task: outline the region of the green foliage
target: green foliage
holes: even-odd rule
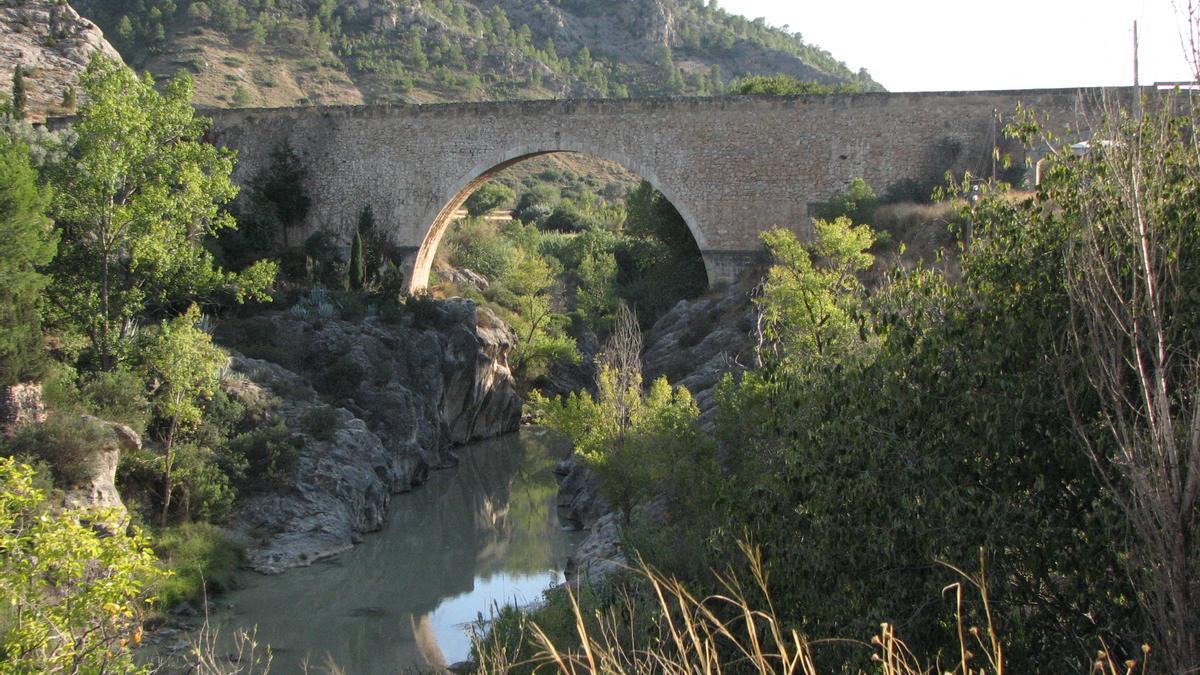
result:
[[[515,247],[507,238],[499,237],[495,224],[481,219],[467,219],[458,223],[453,231],[445,238],[444,245],[450,248],[449,260],[455,267],[471,269],[492,280],[503,278],[508,272],[515,254]]]
[[[57,245],[57,236],[45,214],[49,201],[49,194],[37,186],[37,174],[30,162],[28,149],[0,132],[0,386],[37,379],[43,374],[45,366],[38,300],[50,280],[38,270],[54,257]]]
[[[197,306],[193,304],[185,314],[161,324],[156,334],[149,339],[141,354],[146,372],[159,382],[152,402],[156,413],[168,423],[164,438],[163,477],[163,499],[160,524],[165,526],[175,486],[175,444],[178,437],[195,430],[201,423],[203,416],[202,402],[213,397],[218,383],[218,369],[228,361],[227,355],[212,343],[210,336],[198,327],[201,317]],[[185,488],[184,515],[188,516],[190,503],[186,497],[195,489],[187,489],[189,485],[227,492],[223,486],[212,484],[220,475],[196,452],[183,452],[184,460],[179,468],[185,474],[180,482]],[[202,479],[193,478],[197,474],[204,474]]]
[[[617,281],[618,268],[615,255],[611,252],[589,251],[582,260],[578,268],[577,309],[586,322],[598,333],[607,333],[621,300],[618,294]]]
[[[812,81],[802,81],[785,74],[770,76],[756,75],[742,78],[731,84],[730,88],[733,93],[745,95],[764,95],[783,96],[806,95],[825,95],[837,93],[854,93],[862,91],[862,84],[858,82],[848,82],[837,84],[828,84]]]
[[[846,217],[856,224],[874,224],[874,217],[879,201],[870,185],[863,178],[855,177],[846,188],[816,210],[816,217],[826,220],[832,220],[842,217]]]
[[[241,550],[227,538],[223,530],[208,523],[186,523],[163,530],[155,539],[155,549],[169,575],[161,578],[154,587],[162,607],[171,608],[183,602],[202,602],[206,592],[213,593],[233,589],[235,580],[235,574],[242,557]]]
[[[362,236],[360,232],[356,230],[352,244],[349,268],[349,284],[351,289],[356,290],[361,290],[364,286],[366,282],[366,274],[364,260],[364,253]]]
[[[464,205],[471,217],[477,217],[485,215],[497,209],[513,206],[516,198],[514,191],[504,183],[488,182],[475,191],[466,201]]]
[[[124,368],[119,368],[112,371],[85,374],[79,387],[79,409],[87,411],[101,419],[127,425],[137,433],[144,433],[150,421],[151,413],[151,406],[146,396],[147,386],[143,375]]]
[[[299,157],[286,142],[272,151],[269,165],[251,181],[251,197],[257,208],[256,215],[270,225],[280,228],[286,234],[304,222],[312,203],[303,184],[308,173]]]
[[[137,532],[101,533],[84,522],[98,515],[67,511],[53,514],[46,511],[42,493],[32,487],[33,470],[10,459],[0,459],[0,548],[5,552],[0,561],[0,593],[7,604],[0,616],[5,669],[14,672],[141,672],[132,660],[131,647],[140,641],[142,612],[149,595],[146,589],[154,587],[162,577],[145,539]]]
[[[127,354],[137,321],[147,312],[161,311],[198,296],[229,292],[238,301],[266,294],[262,284],[273,276],[273,263],[259,263],[252,274],[240,275],[218,271],[200,239],[232,226],[232,220],[220,207],[237,193],[229,178],[232,165],[231,154],[199,140],[206,127],[190,105],[191,83],[185,78],[173,80],[160,95],[150,78],[139,79],[127,68],[96,55],[81,80],[88,99],[81,108],[74,128],[78,136],[71,159],[50,172],[56,189],[55,213],[62,237],[59,253],[51,269],[54,279],[48,295],[64,320],[88,336],[101,369],[112,370]]]
[[[718,434],[736,472],[727,485],[724,523],[713,531],[744,531],[763,547],[778,608],[814,635],[852,635],[889,620],[918,652],[936,643],[945,628],[936,613],[923,607],[944,586],[936,560],[962,564],[986,550],[992,582],[990,593],[1011,666],[1025,670],[1034,663],[1060,670],[1081,668],[1077,658],[1099,639],[1129,646],[1139,630],[1132,590],[1120,577],[1112,504],[1073,434],[1068,408],[1090,405],[1086,398],[1066,400],[1062,383],[1072,366],[1056,357],[1069,321],[1063,262],[1068,239],[1062,226],[1029,227],[1033,204],[996,197],[975,211],[977,237],[962,259],[962,283],[953,286],[939,273],[921,268],[896,276],[869,295],[852,274],[869,264],[870,231],[845,219],[817,225],[818,242],[807,250],[781,231],[767,235],[777,259],[761,300],[769,340],[763,369],[721,389]]]
[[[714,475],[712,449],[696,425],[700,410],[685,387],[671,388],[665,378],[658,378],[643,394],[640,373],[622,373],[609,365],[600,369],[596,399],[585,393],[573,393],[567,397],[550,400],[535,392],[529,402],[539,422],[559,431],[572,441],[575,451],[599,477],[601,492],[615,508],[622,510],[627,520],[639,500],[663,494],[680,497],[687,491],[701,491],[703,477]]]
[[[318,373],[314,379],[313,385],[319,392],[335,401],[351,397],[360,387],[366,378],[367,374],[361,366],[352,357],[344,356],[331,364]]]
[[[25,80],[25,72],[22,64],[17,64],[14,68],[12,77],[11,98],[9,104],[9,110],[12,116],[18,120],[22,120],[26,118],[27,95]]]
[[[518,381],[529,382],[544,373],[550,364],[558,361],[577,362],[579,357],[574,340],[564,334],[566,317],[554,311],[551,305],[551,292],[557,282],[556,271],[547,260],[533,251],[518,249],[511,267],[501,281],[497,302],[508,310],[503,317],[518,335],[518,343],[513,352],[511,362]]]
[[[700,250],[686,222],[670,202],[647,182],[643,181],[627,200],[628,217],[624,229],[637,240],[617,252],[620,267],[621,297],[630,305],[637,308],[642,328],[648,328],[680,299],[696,297],[707,288],[707,276]]]
[[[860,308],[864,289],[856,274],[869,269],[875,259],[867,251],[874,242],[874,234],[868,226],[856,226],[847,218],[841,217],[832,222],[813,220],[816,240],[809,246],[802,245],[790,231],[778,228],[763,233],[762,237],[775,261],[768,273],[761,296],[756,300],[762,315],[763,335],[778,363],[805,368],[818,364],[846,363],[867,345],[861,336],[865,334],[855,315]]]
[[[240,434],[229,441],[227,451],[232,456],[244,459],[245,469],[239,481],[239,486],[245,491],[268,488],[272,486],[282,485],[293,467],[301,449],[303,440],[295,435],[280,421],[270,425]],[[335,427],[326,425],[326,429]]]
[[[252,97],[249,90],[243,84],[238,84],[235,88],[232,97],[233,104],[237,107],[248,107],[252,102]]]
[[[8,450],[16,457],[45,462],[53,471],[55,484],[64,487],[78,484],[80,480],[90,475],[88,466],[96,461],[96,455],[108,441],[106,431],[94,420],[78,414],[56,412],[48,417],[44,423],[28,425],[20,429],[10,442]]]

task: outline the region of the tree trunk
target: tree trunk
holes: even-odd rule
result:
[[[173,445],[178,425],[177,419],[173,419],[167,436],[164,460],[163,491],[163,501],[162,510],[160,516],[160,526],[165,527],[167,522],[173,486],[172,481]]]

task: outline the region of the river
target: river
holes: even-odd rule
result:
[[[334,558],[271,577],[246,573],[239,588],[220,597],[212,621],[226,638],[237,630],[257,628],[258,642],[272,645],[274,673],[313,672],[327,672],[330,662],[349,675],[417,672],[441,667],[468,658],[470,643],[467,630],[480,614],[487,616],[494,603],[535,603],[544,589],[561,581],[561,572],[580,534],[561,530],[555,508],[557,485],[553,469],[569,448],[546,430],[528,427],[518,433],[461,448],[459,467],[433,473],[426,485],[392,500],[388,522],[383,530],[366,536],[361,544]]]

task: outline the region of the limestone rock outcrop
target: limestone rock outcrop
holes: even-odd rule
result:
[[[244,380],[227,393],[246,401],[277,397],[274,412],[302,441],[298,459],[282,487],[244,497],[231,522],[231,531],[247,546],[250,567],[271,574],[341,552],[384,523],[391,494],[408,491],[424,482],[430,470],[457,464],[453,446],[517,430],[522,404],[508,367],[508,357],[516,341],[510,329],[490,312],[462,299],[427,303],[419,314],[393,326],[372,317],[359,322],[317,321],[287,313],[275,313],[227,323],[218,332],[218,341],[249,355],[236,355],[230,365]]]
[[[42,399],[42,385],[38,383],[20,383],[0,388],[0,436],[9,437],[20,427],[26,424],[42,422],[46,419],[46,409]]]
[[[82,17],[68,4],[54,0],[25,0],[15,3],[0,3],[0,79],[6,91],[12,81],[13,69],[20,64],[26,72],[27,112],[32,119],[41,119],[47,114],[71,113],[62,104],[65,91],[74,87],[93,54],[98,52],[120,62],[121,57],[94,23]]]
[[[91,453],[81,458],[77,465],[72,467],[70,483],[66,487],[63,502],[64,507],[76,509],[94,509],[111,510],[119,520],[124,520],[127,513],[126,508],[115,485],[117,469],[121,452],[139,450],[142,446],[141,438],[134,430],[125,425],[103,420],[87,415],[82,415],[84,423],[96,428],[98,443]]]

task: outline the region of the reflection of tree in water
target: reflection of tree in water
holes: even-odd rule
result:
[[[476,578],[489,578],[497,574],[536,574],[552,568],[561,569],[570,551],[570,539],[561,533],[554,505],[557,488],[553,467],[566,449],[546,431],[526,430],[518,434],[477,444],[460,451],[462,461],[458,468],[433,474],[429,484],[412,493],[394,497],[389,522],[382,533],[367,536],[362,544],[335,559],[273,577],[249,576],[248,587],[226,597],[236,607],[233,625],[259,626],[259,637],[277,648],[280,673],[297,666],[306,651],[313,665],[323,666],[326,651],[346,672],[393,672],[404,664],[442,665],[440,649],[426,616],[447,598],[472,591]]]

